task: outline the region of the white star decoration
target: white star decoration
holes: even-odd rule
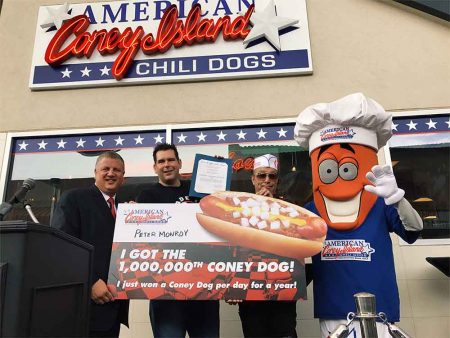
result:
[[[155,139],[155,144],[162,143],[164,138],[165,137],[162,137],[159,133],[156,137],[152,137]]]
[[[77,148],[81,147],[84,148],[84,143],[87,141],[84,141],[81,137],[77,142],[76,140],[77,146]]]
[[[177,136],[178,140],[178,144],[179,143],[183,142],[186,143],[186,138],[188,137],[183,134],[180,134],[180,136]]]
[[[116,141],[116,146],[119,145],[123,145],[123,141],[126,139],[122,139],[120,135],[117,139],[114,139],[115,143]]]
[[[140,145],[144,144],[141,142],[145,139],[139,135],[141,134],[139,134],[137,138],[134,138],[136,146],[138,144],[142,144]]]
[[[103,143],[106,141],[104,140],[100,137],[98,138],[100,139],[95,140],[96,144],[96,147],[102,146],[103,148]]]
[[[291,135],[291,126],[285,125],[259,127],[259,130],[253,126],[242,125],[242,129],[225,130],[232,134],[227,134],[221,129],[201,131],[190,135],[178,132],[173,136],[173,140],[178,140],[177,144],[209,144],[241,141],[245,142],[252,141],[258,142],[285,141],[290,139]],[[117,135],[97,135],[85,136],[86,140],[81,137],[77,140],[71,139],[65,142],[64,138],[30,139],[17,140],[15,148],[17,152],[22,151],[28,151],[28,147],[31,143],[30,151],[81,151],[97,149],[101,147],[112,146],[114,140],[116,147],[124,146],[125,138]],[[412,119],[411,117],[392,121],[391,128],[396,134],[400,133],[414,135],[418,133],[437,133],[441,132],[446,133],[450,128],[450,118],[438,116],[427,116],[428,122],[424,119]],[[166,138],[164,132],[150,135],[145,133],[143,138],[140,133],[135,139],[132,135],[126,134],[129,143],[133,137],[135,142],[135,146],[142,145],[144,140],[148,135],[149,140],[154,139],[154,144],[162,144]],[[132,143],[126,147],[134,147]],[[186,130],[186,132],[193,133],[193,131]],[[74,142],[76,143],[76,149],[74,149]],[[47,149],[48,144],[52,145]],[[444,123],[446,124],[448,129],[446,129]],[[96,146],[93,145],[95,141]]]
[[[266,133],[267,135],[267,132],[263,131],[262,127],[258,133],[257,131],[258,139],[265,138],[263,139],[267,138],[265,136]]]
[[[62,25],[64,21],[71,18],[71,14],[68,14],[69,6],[66,2],[65,4],[56,6],[48,7],[46,7],[47,12],[47,16],[44,20],[40,25],[42,29],[47,29],[55,25],[57,29],[61,28]]]
[[[224,134],[223,131],[220,131],[220,134],[216,134],[217,138],[218,136],[218,141],[222,140],[225,141],[225,136],[226,138],[227,134]]]
[[[24,141],[21,142],[23,143],[18,144],[20,148],[18,149],[21,150],[27,150],[28,143],[27,143]]]
[[[244,133],[241,129],[240,132],[236,134],[238,136],[238,140],[242,140],[241,139],[245,140],[245,135],[248,133]]]
[[[279,134],[279,138],[284,137],[286,137],[287,130],[285,130],[282,128],[280,128],[280,130],[276,132]]]
[[[106,64],[101,70],[100,68],[101,76],[108,75],[109,75],[109,71],[112,69],[108,68],[107,68]]]
[[[91,69],[89,69],[88,70],[87,65],[84,69],[80,70],[82,74],[82,77],[89,77],[89,73],[91,72]]]
[[[202,142],[201,141],[205,142],[206,138],[207,135],[202,133],[202,132],[198,135],[195,136],[198,138],[198,142]]]
[[[58,149],[63,148],[61,149],[65,149],[65,144],[68,142],[66,142],[62,139],[61,138],[60,142],[56,142],[58,146]]]
[[[62,78],[66,78],[64,77],[70,78],[70,73],[71,75],[72,71],[69,71],[67,66],[66,69],[63,71],[61,71],[62,75],[63,75]]]
[[[281,45],[278,31],[296,24],[299,22],[297,19],[287,18],[277,16],[276,7],[273,0],[271,0],[265,8],[264,10],[256,12],[256,11],[251,15],[250,20],[253,26],[243,43],[246,47],[251,42],[260,38],[265,37],[277,50],[281,51]]]
[[[425,123],[428,125],[428,129],[436,129],[436,126],[437,122],[435,122],[430,119],[429,122]]]
[[[406,124],[409,128],[409,130],[413,130],[411,129],[417,130],[416,126],[417,124],[418,123],[414,123],[411,119],[410,122],[411,123]]]
[[[46,149],[46,145],[49,143],[47,143],[43,140],[42,139],[40,143],[36,143],[39,145],[39,149],[44,149],[44,150]]]

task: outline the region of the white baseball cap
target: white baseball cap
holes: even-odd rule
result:
[[[265,154],[254,159],[254,164],[253,169],[256,169],[262,167],[269,167],[278,170],[278,161],[277,157],[271,154]]]
[[[386,144],[392,135],[392,114],[385,111],[383,107],[375,101],[367,97],[361,93],[354,93],[332,102],[328,103],[319,103],[306,108],[297,118],[294,130],[294,137],[301,147],[308,149],[310,153],[315,149],[324,145],[338,143],[352,143],[365,145],[377,150]]]

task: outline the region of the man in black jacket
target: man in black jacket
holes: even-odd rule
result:
[[[114,152],[106,152],[98,156],[95,167],[95,185],[90,187],[71,190],[62,196],[58,204],[52,219],[52,226],[57,228],[94,246],[94,263],[91,294],[90,323],[90,337],[118,337],[120,332],[120,323],[128,325],[128,313],[129,301],[116,300],[106,284],[107,280],[114,232],[116,207],[118,203],[116,199],[116,193],[124,181],[125,166],[122,157]]]
[[[179,300],[175,300],[155,299],[150,301],[150,318],[154,337],[158,338],[163,337],[180,338],[184,338],[187,332],[190,337],[219,337],[219,301]],[[137,199],[138,203],[195,203],[199,201],[189,197],[190,182],[180,180],[180,171],[182,163],[179,157],[177,149],[175,145],[165,144],[160,144],[153,150],[154,170],[160,181],[149,189],[141,191]]]

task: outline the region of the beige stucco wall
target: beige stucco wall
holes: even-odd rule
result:
[[[389,1],[365,0],[307,0],[314,72],[311,76],[154,85],[31,92],[28,87],[38,8],[41,5],[62,4],[64,0],[4,0],[0,21],[0,132],[138,125],[236,120],[282,117],[293,117],[307,105],[318,102],[332,100],[354,91],[362,91],[374,98],[390,110],[401,110],[450,107],[450,62],[449,25],[443,21]],[[447,338],[450,327],[449,279],[425,262],[426,256],[448,256],[449,246],[399,246],[397,238],[393,238],[401,300],[402,320],[400,325],[415,338]],[[121,337],[150,337],[147,301],[132,301],[131,330],[123,330]],[[298,303],[298,331],[301,337],[318,337],[318,325],[312,314],[312,301]],[[236,308],[223,303],[221,319],[223,337],[241,336],[240,324]],[[6,134],[0,134],[0,156],[3,151]],[[73,3],[89,1],[69,1]]]
[[[310,104],[334,99],[355,91],[362,91],[379,101],[388,109],[408,109],[450,106],[450,60],[449,28],[443,21],[390,2],[371,0],[307,0],[314,72],[313,76],[303,76],[261,79],[119,87],[96,89],[58,90],[42,92],[31,92],[28,87],[38,8],[40,5],[61,4],[63,0],[5,0],[0,18],[0,103],[0,131],[13,131],[89,127],[135,125],[256,118],[295,116],[301,109]]]

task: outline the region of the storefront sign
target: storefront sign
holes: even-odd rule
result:
[[[307,74],[312,72],[311,54],[305,0],[294,1],[284,0],[158,0],[140,1],[136,0],[79,4],[67,4],[41,7],[38,16],[30,82],[30,88],[37,89],[146,83],[221,79],[233,77],[245,77]]]
[[[243,169],[244,170],[251,171],[253,170],[254,158],[252,157],[249,157],[245,158],[241,158],[233,161],[233,166],[232,164],[233,171],[237,172],[238,171]]]

